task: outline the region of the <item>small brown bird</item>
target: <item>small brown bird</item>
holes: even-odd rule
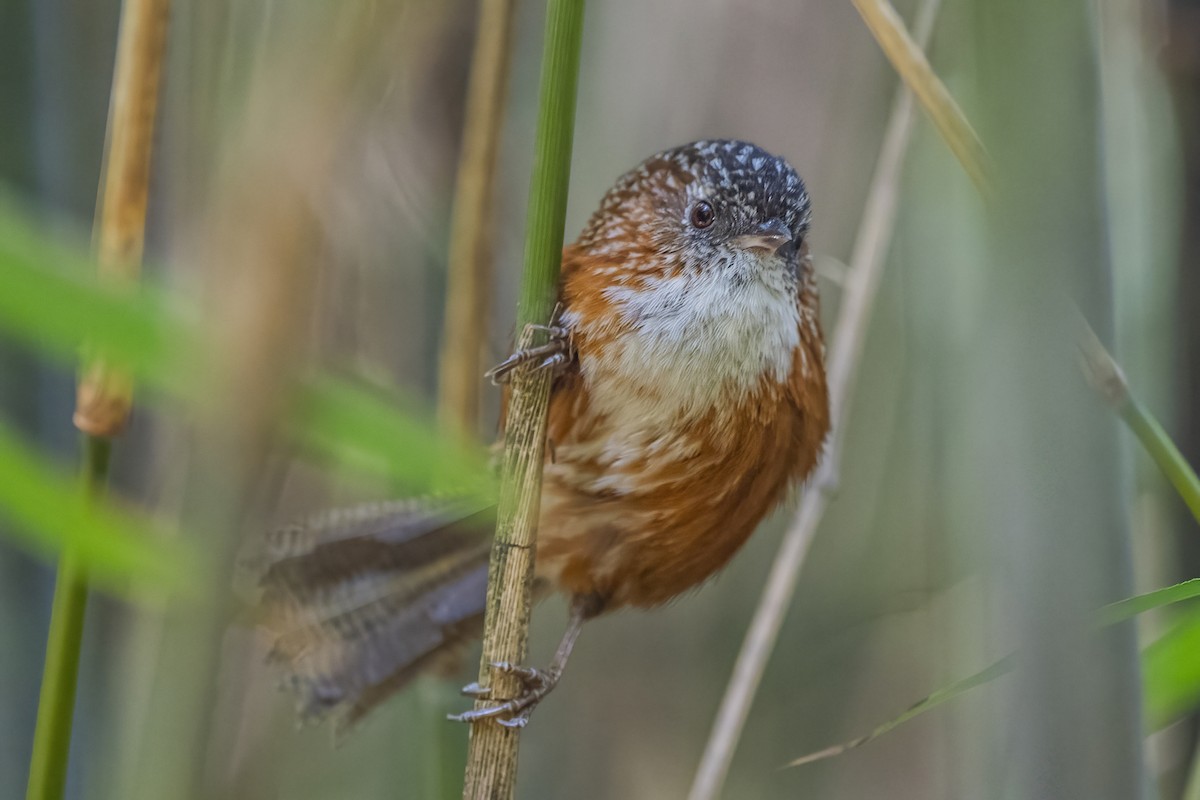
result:
[[[571,598],[571,622],[548,671],[501,665],[524,679],[527,691],[515,700],[457,717],[470,722],[489,717],[517,726],[558,680],[584,620],[621,607],[653,608],[700,584],[723,567],[759,524],[815,466],[830,423],[816,283],[807,245],[811,204],[803,181],[786,162],[747,142],[707,139],[655,154],[617,182],[563,258],[557,333],[550,347],[515,355],[492,372],[497,377],[536,354],[538,363],[554,369],[536,559],[538,588],[559,590]],[[273,658],[284,665],[306,716],[335,712],[351,723],[420,672],[441,665],[482,628],[492,511],[443,499],[397,501],[315,515],[269,536],[261,609],[273,638]]]

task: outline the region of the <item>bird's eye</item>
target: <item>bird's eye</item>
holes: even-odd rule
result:
[[[693,206],[690,213],[690,220],[692,225],[700,230],[709,227],[714,222],[716,215],[715,211],[709,202],[701,201]]]

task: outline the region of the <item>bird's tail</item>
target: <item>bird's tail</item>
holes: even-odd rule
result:
[[[342,726],[351,724],[423,671],[452,666],[462,645],[481,632],[494,510],[455,501],[422,499],[373,504],[319,513],[270,533],[257,563],[261,578],[257,620],[271,638],[270,660],[283,667],[286,685],[294,691],[301,717],[317,720],[333,714]]]

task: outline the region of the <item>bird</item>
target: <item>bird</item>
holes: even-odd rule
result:
[[[831,425],[817,282],[809,250],[811,201],[804,181],[786,160],[746,141],[708,138],[653,154],[615,182],[574,242],[563,249],[557,305],[546,344],[515,353],[488,374],[502,386],[518,364],[552,371],[535,562],[537,597],[559,591],[569,600],[569,623],[548,669],[496,663],[525,686],[520,696],[453,716],[459,720],[521,726],[558,681],[586,621],[622,608],[653,609],[706,582],[726,565],[757,527],[817,466]],[[262,557],[258,619],[303,719],[337,716],[339,728],[351,725],[422,672],[447,669],[482,629],[494,509],[468,498],[443,495],[400,499],[320,512],[269,532]],[[482,698],[489,690],[472,683],[463,692]]]

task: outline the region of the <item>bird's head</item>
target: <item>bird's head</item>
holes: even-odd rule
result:
[[[608,262],[616,273],[625,272],[628,278],[671,277],[688,274],[741,283],[759,280],[774,286],[795,288],[804,263],[811,208],[805,184],[788,162],[750,143],[733,140],[702,140],[656,154],[622,177],[607,194],[577,243],[600,265]]]

